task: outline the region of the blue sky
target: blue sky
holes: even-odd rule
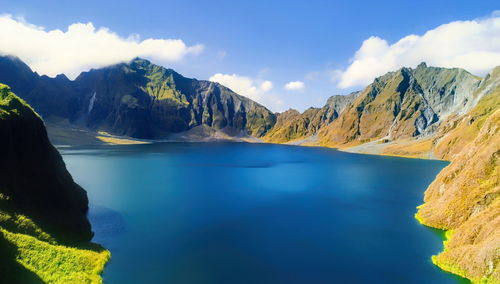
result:
[[[374,70],[371,74],[357,75],[351,69],[350,77],[342,79],[344,83],[339,86],[339,78],[350,66],[351,60],[364,41],[374,36],[386,41],[390,45],[411,34],[421,35],[442,25],[452,22],[488,18],[500,7],[497,1],[306,1],[115,1],[0,1],[0,14],[8,14],[27,23],[49,30],[59,29],[65,31],[71,24],[91,22],[96,29],[104,27],[124,38],[132,34],[140,35],[140,39],[180,39],[188,46],[203,45],[203,51],[187,53],[181,59],[169,60],[151,60],[167,67],[171,67],[187,77],[202,79],[217,78],[228,84],[234,83],[234,89],[249,88],[248,96],[258,100],[276,112],[292,107],[301,110],[311,106],[321,106],[332,94],[344,94],[361,88],[368,77],[386,70]],[[368,41],[366,47],[372,46],[378,53],[380,40]],[[427,59],[423,56],[410,60],[400,60],[411,65],[416,60]],[[495,45],[485,52],[500,52],[499,47]],[[481,66],[475,69],[480,73],[490,66]],[[300,81],[303,85],[296,83],[285,89],[286,83]],[[438,59],[434,62],[451,62],[447,59]],[[456,60],[449,64],[461,65]],[[488,32],[496,36],[497,30]],[[388,64],[386,69],[396,65]],[[248,81],[240,82],[241,77]]]

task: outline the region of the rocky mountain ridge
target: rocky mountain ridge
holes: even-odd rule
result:
[[[9,56],[0,57],[0,81],[10,85],[13,90],[30,104],[49,122],[63,120],[72,125],[93,131],[103,131],[116,135],[147,139],[162,139],[173,133],[183,132],[198,126],[208,126],[216,130],[223,130],[229,133],[235,133],[258,137],[262,136],[274,125],[276,118],[274,114],[258,103],[237,94],[222,85],[213,82],[186,78],[174,71],[154,64],[146,60],[137,58],[127,63],[122,63],[81,73],[73,82],[63,75],[52,78],[41,76],[34,72],[18,58]]]
[[[465,112],[477,103],[478,96],[476,92],[482,80],[462,69],[456,68],[452,69],[427,67],[423,62],[415,69],[403,68],[395,72],[391,72],[374,80],[374,82],[364,89],[355,101],[349,105],[337,120],[323,129],[319,133],[321,144],[331,146],[354,145],[382,139],[389,141],[428,135],[432,134],[443,120],[450,115]]]
[[[274,126],[262,139],[267,142],[278,143],[290,142],[296,140],[303,139],[310,136],[316,135],[321,128],[329,124],[339,117],[340,113],[358,96],[359,92],[354,92],[348,95],[337,95],[330,97],[322,108],[310,108],[303,112],[302,114],[295,110],[291,109],[283,113],[278,114],[276,123]]]

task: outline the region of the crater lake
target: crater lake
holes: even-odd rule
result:
[[[91,206],[89,216],[95,233],[94,240],[110,250],[113,255],[103,274],[104,282],[112,284],[137,283],[216,283],[220,284],[254,283],[467,283],[463,279],[442,271],[431,263],[431,256],[442,250],[442,232],[421,225],[414,218],[416,207],[423,202],[424,191],[447,162],[345,153],[326,148],[244,143],[158,143],[154,144],[59,148],[75,181],[87,190]]]

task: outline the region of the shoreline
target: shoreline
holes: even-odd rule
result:
[[[441,251],[435,255],[431,255],[430,258],[433,264],[440,268],[442,271],[456,275],[469,281],[474,284],[476,282],[472,279],[468,278],[464,271],[452,265],[446,264],[438,259],[438,255],[447,251],[446,245],[452,234],[452,230],[446,230],[445,228],[441,228],[428,225],[419,214],[418,210],[425,202],[416,207],[417,211],[414,216],[418,223],[422,225],[430,228],[442,230],[446,236],[443,242],[443,247]],[[106,133],[108,137],[113,137],[113,139],[105,140],[100,140],[106,143],[103,145],[133,145],[144,144],[167,143],[215,143],[219,142],[242,143],[258,143],[255,141],[220,139],[196,141],[186,140],[188,141],[156,140],[144,140],[127,137],[119,137],[110,135]],[[259,143],[271,144],[289,146],[326,148],[333,149],[346,153],[366,155],[379,156],[383,156],[409,159],[432,160],[449,162],[451,165],[451,161],[434,158],[427,158],[419,156],[402,155],[382,153],[374,153],[353,151],[349,151],[349,148],[338,148],[329,146],[315,145],[288,144],[286,143],[272,143],[261,141]],[[78,145],[69,145],[69,147],[76,146]],[[440,172],[433,181],[435,181]]]

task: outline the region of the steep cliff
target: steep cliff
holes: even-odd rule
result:
[[[186,78],[171,69],[167,69],[138,58],[127,63],[123,63],[82,73],[73,82],[63,75],[51,78],[34,73],[20,59],[13,57],[0,57],[0,80],[10,85],[15,92],[29,103],[46,119],[53,122],[63,120],[73,125],[94,131],[104,131],[112,134],[149,139],[161,139],[172,133],[184,132],[197,126],[208,126],[216,130],[221,130],[239,135],[263,136],[274,125],[276,118],[274,114],[259,104],[234,92],[218,83]]]
[[[500,152],[500,108],[497,108],[485,121],[476,138],[453,159],[451,165],[445,168],[427,190],[425,194],[425,202],[419,209],[417,217],[423,224],[434,227],[449,230],[444,251],[433,258],[434,262],[444,269],[468,278],[477,282],[500,283],[500,164],[499,160]]]
[[[2,159],[0,166],[0,249],[2,253],[2,261],[0,261],[0,273],[5,283],[37,283],[41,281],[51,283],[67,283],[67,281],[91,281],[96,284],[101,281],[98,274],[109,256],[108,252],[96,245],[89,243],[92,236],[90,225],[87,219],[88,202],[86,192],[73,181],[56,149],[50,144],[43,122],[30,106],[13,94],[6,85],[0,84],[0,152]]]
[[[451,231],[447,235],[448,239],[445,245],[445,251],[434,257],[433,261],[442,268],[479,282],[500,283],[500,95],[500,68],[497,67],[483,82],[482,87],[486,94],[470,112],[450,120],[441,127],[434,154],[442,158],[451,160],[451,164],[442,171],[426,191],[423,205],[419,207],[417,218],[426,225]]]

